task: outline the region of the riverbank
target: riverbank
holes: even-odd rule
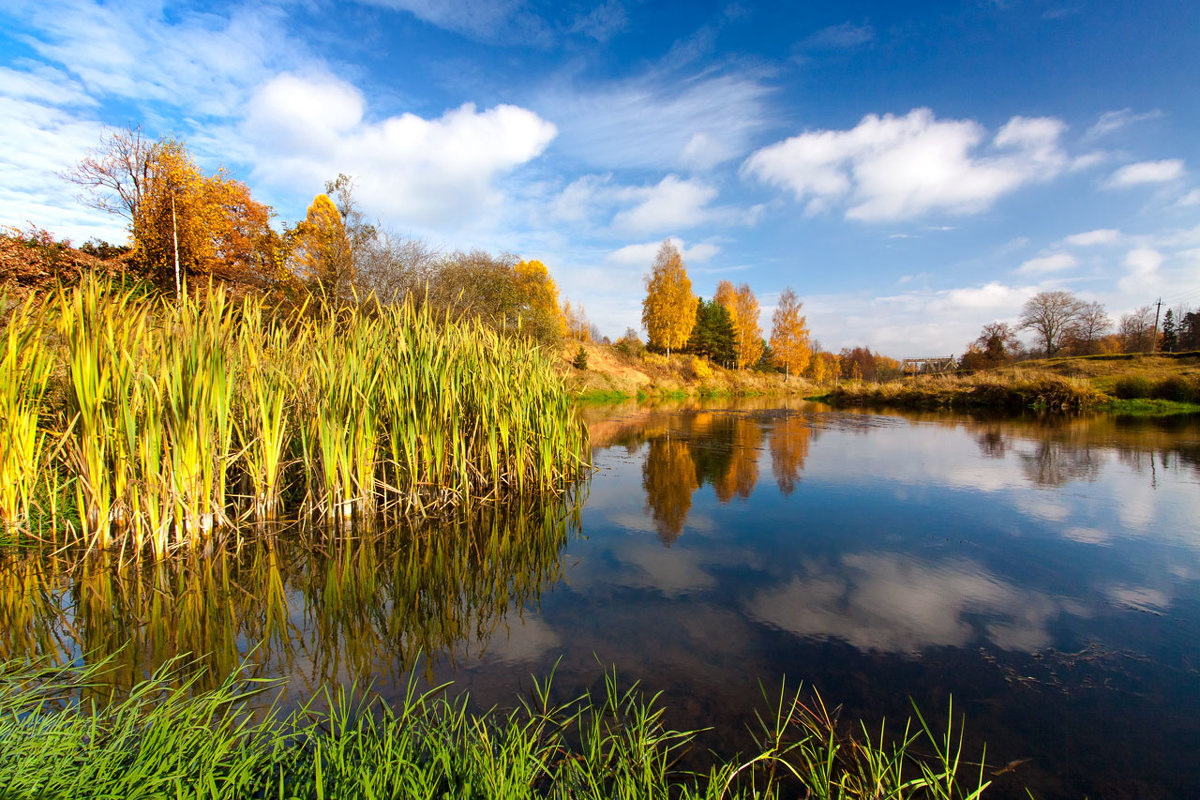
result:
[[[853,737],[840,733],[838,722],[814,692],[781,690],[763,716],[754,756],[720,759],[702,774],[681,769],[678,761],[696,744],[696,732],[670,730],[663,722],[664,709],[635,686],[622,687],[613,673],[606,674],[602,694],[554,704],[549,681],[533,681],[533,690],[512,709],[473,713],[466,696],[451,697],[442,687],[421,694],[412,680],[403,698],[394,702],[371,701],[364,690],[333,688],[286,716],[268,702],[271,685],[233,679],[212,690],[198,690],[176,664],[114,699],[105,688],[103,669],[57,671],[50,677],[24,665],[0,665],[0,784],[10,796],[47,798],[160,797],[216,799],[254,797],[323,798],[402,797],[493,798],[722,798],[800,796],[862,798],[975,797],[990,784],[962,756],[962,733],[950,726],[935,732],[918,713],[901,741],[891,744],[882,730]]]
[[[580,400],[586,402],[613,402],[631,399],[697,396],[702,397],[770,395],[806,396],[818,391],[816,385],[802,378],[791,377],[787,381],[781,373],[749,370],[730,370],[689,354],[673,354],[669,357],[647,351],[624,351],[618,346],[570,341],[559,350],[558,365],[569,390]],[[579,369],[574,362],[581,347],[586,355],[586,368]]]
[[[1200,413],[1200,352],[1191,354],[1094,356],[1037,360],[969,374],[921,376],[882,383],[846,382],[818,398],[835,405],[882,405],[916,408],[941,408],[964,409],[993,408],[1010,410],[1039,409],[1059,411],[1098,410],[1141,415]]]

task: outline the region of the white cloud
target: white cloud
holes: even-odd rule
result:
[[[546,23],[521,0],[459,0],[455,2],[444,2],[440,0],[367,0],[370,4],[408,12],[424,22],[480,41],[530,44],[544,46],[553,41],[552,33]],[[597,19],[594,24],[601,26],[603,19]],[[582,26],[586,28],[588,24],[583,21]]]
[[[672,229],[684,229],[698,225],[712,218],[713,210],[707,207],[709,202],[717,197],[717,189],[701,181],[681,179],[674,175],[668,175],[654,187],[626,189],[625,196],[635,198],[639,201],[635,207],[618,213],[613,218],[614,228],[631,232],[650,233]]]
[[[1068,160],[1058,144],[1066,125],[1055,119],[1013,117],[992,138],[986,153],[978,154],[987,137],[984,127],[972,120],[937,120],[930,109],[920,108],[902,117],[868,115],[852,130],[807,132],[756,151],[743,164],[742,173],[792,191],[799,202],[807,200],[806,213],[820,213],[836,205],[848,206],[844,216],[865,221],[904,220],[937,211],[958,214],[976,213],[985,210],[998,198],[1026,184],[1051,179],[1065,168]]]
[[[1123,166],[1114,172],[1109,178],[1105,184],[1107,188],[1119,188],[1144,184],[1169,182],[1182,176],[1184,172],[1184,162],[1178,158],[1167,160],[1139,162]]]
[[[1076,246],[1092,246],[1112,244],[1118,241],[1121,237],[1121,232],[1116,229],[1098,229],[1069,236],[1064,239],[1065,244]]]
[[[680,168],[706,169],[745,154],[768,117],[764,101],[770,90],[752,73],[717,75],[707,72],[684,80],[657,70],[646,75],[598,88],[581,87],[574,84],[558,84],[543,92],[530,107],[546,109],[547,116],[552,116],[562,135],[555,149],[582,163],[605,169],[646,168],[665,170]]]
[[[1162,112],[1158,110],[1140,113],[1135,113],[1130,107],[1118,110],[1104,112],[1092,126],[1085,133],[1085,140],[1095,139],[1104,136],[1135,123],[1157,118],[1162,116]]]
[[[408,113],[378,121],[365,121],[363,95],[352,85],[333,77],[283,74],[262,85],[254,97],[243,131],[257,150],[256,175],[273,184],[296,189],[320,185],[322,180],[342,172],[356,176],[361,202],[370,209],[414,224],[447,224],[463,220],[484,207],[497,204],[502,196],[492,185],[495,177],[537,157],[555,136],[555,126],[526,109],[504,104],[480,112],[470,102],[430,120]]]
[[[1152,248],[1142,247],[1130,251],[1125,257],[1125,264],[1128,269],[1126,276],[1119,281],[1118,285],[1121,290],[1128,293],[1140,293],[1151,289],[1157,282],[1159,269],[1165,259],[1160,252]]]
[[[1021,274],[1030,274],[1034,275],[1057,272],[1073,268],[1079,263],[1072,254],[1059,252],[1037,257],[1025,261],[1018,267],[1017,272]]]
[[[810,36],[800,45],[805,49],[849,49],[872,42],[875,37],[874,29],[870,24],[856,25],[850,22],[823,28]]]
[[[1200,189],[1193,189],[1178,199],[1175,204],[1178,207],[1191,207],[1200,205]]]
[[[662,243],[661,241],[626,245],[606,255],[606,261],[614,264],[633,267],[643,267],[648,271]],[[687,248],[681,239],[669,236],[668,240],[678,249],[686,262],[706,262],[719,252],[719,247],[710,243],[699,243]]]

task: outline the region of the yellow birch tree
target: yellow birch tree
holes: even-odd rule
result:
[[[518,286],[522,296],[523,304],[533,319],[534,325],[546,327],[550,333],[560,339],[567,334],[567,320],[559,305],[558,290],[545,265],[539,260],[519,261],[515,268]]]
[[[801,374],[807,367],[812,355],[809,331],[806,326],[806,318],[800,315],[801,304],[789,286],[781,295],[772,319],[773,325],[770,340],[773,362],[785,370],[785,382],[790,376],[790,372],[794,371]]]
[[[735,331],[738,349],[738,368],[743,369],[757,364],[762,356],[763,350],[762,333],[759,324],[759,304],[748,284],[743,283],[738,287],[735,299],[736,315]]]
[[[347,294],[353,284],[354,278],[351,245],[341,215],[327,194],[318,194],[308,208],[306,219],[295,228],[292,256],[294,268],[300,278],[309,282],[322,292],[328,300],[335,300]]]
[[[682,257],[675,245],[666,240],[659,250],[646,281],[647,294],[643,302],[642,322],[647,331],[649,343],[653,346],[665,348],[669,359],[671,348],[679,348],[687,343],[694,325],[698,299],[693,293]]]

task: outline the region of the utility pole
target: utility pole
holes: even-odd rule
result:
[[[1161,297],[1157,300],[1156,307],[1156,315],[1154,327],[1152,335],[1151,346],[1151,355],[1157,350],[1157,333],[1159,320],[1159,316],[1161,309],[1162,302]]]

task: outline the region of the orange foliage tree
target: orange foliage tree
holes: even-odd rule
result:
[[[773,324],[770,339],[770,346],[774,363],[785,369],[785,381],[793,370],[801,375],[809,363],[812,354],[809,331],[806,325],[806,318],[800,315],[801,304],[789,286],[781,295],[772,319]]]
[[[681,254],[675,246],[668,241],[660,247],[646,281],[647,294],[643,302],[642,320],[647,332],[650,345],[666,349],[669,358],[671,348],[679,348],[686,344],[694,325],[698,300],[692,289]]]
[[[308,208],[305,220],[299,223],[293,231],[292,265],[296,274],[331,301],[348,296],[354,284],[354,266],[350,240],[340,213],[327,194],[318,194]]]
[[[92,152],[65,177],[89,190],[93,206],[125,216],[129,221],[135,259],[157,274],[162,284],[176,283],[188,275],[217,276],[236,280],[278,273],[281,260],[282,244],[269,225],[272,209],[253,200],[247,186],[227,176],[223,167],[210,177],[198,167],[182,141],[171,138],[151,142],[143,137],[139,128],[105,133],[99,152]]]

